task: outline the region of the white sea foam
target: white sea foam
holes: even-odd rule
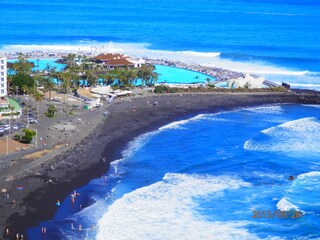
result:
[[[274,106],[270,105],[272,106],[264,106],[248,108],[243,109],[251,112],[259,113],[272,114],[279,114],[283,113],[283,111],[282,107],[277,105],[278,106]]]
[[[201,57],[216,57],[220,56],[221,53],[217,52],[203,52],[187,51],[183,51],[179,52],[176,53],[180,53],[186,55]]]
[[[271,151],[294,152],[298,152],[312,154],[320,154],[320,122],[316,118],[310,117],[312,118],[304,118],[292,121],[290,121],[280,125],[263,130],[260,133],[270,138],[267,140],[259,140],[259,134],[255,139],[251,139],[245,142],[244,149],[248,150],[265,151]]]
[[[301,174],[293,181],[291,183],[286,191],[285,197],[280,200],[277,205],[278,209],[287,211],[291,209],[299,210],[305,213],[310,213],[312,212],[318,214],[320,205],[319,200],[320,194],[320,184],[319,186],[320,178],[320,171],[313,171]]]
[[[278,136],[283,135],[287,135],[288,131],[293,132],[298,132],[302,133],[305,132],[310,133],[317,132],[320,128],[320,123],[316,118],[312,117],[308,118],[304,118],[287,122],[278,126],[269,128],[262,131],[261,132],[268,135]]]
[[[159,128],[159,132],[160,131],[167,129],[181,129],[181,126],[189,123],[192,122],[205,119],[207,118],[207,115],[205,114],[200,114],[196,116],[189,119],[176,121],[168,124],[164,126]]]
[[[313,172],[303,173],[305,174],[301,174],[296,178],[298,179],[302,179],[312,177],[318,177],[320,176],[320,172],[318,171],[311,171]]]
[[[287,178],[287,177],[283,175],[270,173],[255,171],[253,171],[252,174],[254,176],[261,177],[259,178],[267,179],[282,180]]]
[[[290,201],[286,198],[288,197],[285,197],[283,198],[278,202],[276,206],[279,210],[283,211],[287,211],[292,210],[300,211],[299,207],[289,202]]]
[[[316,88],[320,88],[320,84],[315,84],[299,83],[291,83],[290,85],[293,87],[303,87],[311,89]]]
[[[304,104],[301,106],[311,107],[316,108],[320,108],[320,105],[308,104]]]
[[[188,239],[192,240],[201,239],[217,239],[257,239],[257,237],[249,233],[245,228],[245,223],[241,222],[210,222],[192,210],[198,205],[193,200],[194,197],[218,193],[225,189],[237,189],[243,187],[250,187],[250,184],[234,178],[228,177],[219,177],[179,174],[166,174],[162,181],[156,183],[149,186],[138,189],[125,195],[110,206],[107,212],[100,220],[98,224],[99,229],[96,240],[118,239],[117,240],[142,239]]]
[[[119,43],[109,42],[103,43],[101,42],[83,41],[78,44],[70,45],[6,45],[2,47],[1,51],[10,52],[30,52],[34,51],[57,52],[79,52],[77,53],[85,52],[95,54],[107,52],[118,53],[124,53],[133,56],[140,57],[144,57],[156,59],[161,59],[177,61],[181,61],[187,63],[213,67],[218,67],[238,71],[258,74],[262,74],[294,75],[299,76],[308,74],[308,71],[295,71],[278,67],[270,66],[263,64],[251,62],[238,62],[220,58],[220,52],[197,52],[188,50],[184,51],[171,51],[150,49],[151,44],[145,43]]]
[[[168,129],[184,129],[182,126],[191,122],[199,121],[200,120],[219,121],[224,122],[229,121],[231,121],[223,118],[217,118],[217,116],[224,112],[219,112],[221,113],[207,114],[200,114],[196,116],[189,119],[176,121],[168,124],[164,126],[159,128],[159,131],[162,131]]]

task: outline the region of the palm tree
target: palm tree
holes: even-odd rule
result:
[[[67,67],[70,69],[72,69],[74,67],[75,63],[76,54],[68,54],[66,58],[67,63]]]
[[[98,78],[98,77],[94,70],[87,70],[86,73],[86,78],[89,85],[92,86],[97,82]]]
[[[43,97],[42,93],[41,95],[40,92],[36,91],[33,96],[35,101],[37,102],[37,120],[39,120],[40,113],[39,112],[39,107],[41,100],[42,102]]]
[[[55,85],[51,78],[43,77],[45,78],[42,78],[40,83],[43,87],[43,91],[45,95],[46,92],[49,92],[49,101],[51,101],[51,91],[54,89]]]
[[[69,94],[70,85],[71,85],[72,76],[70,72],[62,72],[64,73],[60,73],[60,78],[61,78],[63,82],[62,84],[62,88],[64,92],[64,93]]]
[[[14,106],[9,105],[8,107],[11,112],[11,115],[10,128],[9,132],[12,133],[13,118],[13,113],[15,109]]]
[[[23,54],[19,54],[18,61],[13,64],[13,69],[16,73],[20,73],[31,74],[31,72],[33,64],[27,61]]]
[[[137,75],[142,81],[142,83],[143,87],[145,83],[148,84],[155,83],[158,79],[158,74],[154,72],[155,67],[152,65],[141,65],[143,66],[139,68]]]
[[[64,72],[60,74],[60,78],[61,77],[63,81],[62,86],[61,86],[65,93],[64,98],[64,103],[66,104],[67,112],[68,113],[69,113],[69,109],[68,96],[71,83],[72,78],[72,74],[69,72]],[[67,96],[67,100],[66,98]]]
[[[114,68],[113,70],[110,70],[104,74],[101,74],[100,77],[101,78],[103,79],[105,85],[110,85],[114,83],[117,79],[118,77],[117,72]]]
[[[205,79],[207,83],[208,86],[209,84],[211,80],[212,79],[208,77]]]

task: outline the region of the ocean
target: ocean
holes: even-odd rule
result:
[[[70,203],[70,197],[64,199],[54,218],[27,231],[31,239],[42,239],[41,227],[46,226],[48,231],[45,239],[95,239],[100,240],[149,239],[319,239],[319,188],[320,174],[319,157],[320,109],[316,106],[292,105],[274,105],[242,109],[214,114],[204,114],[180,120],[138,137],[127,145],[122,158],[112,163],[109,171],[103,176],[76,190],[80,193],[73,208]],[[265,76],[270,80],[280,83],[284,81],[295,87],[307,88],[320,90],[320,0],[228,0],[184,0],[138,1],[102,0],[98,1],[84,0],[0,0],[0,52],[13,51],[69,51],[98,53],[103,52],[120,52],[135,56],[174,60],[252,73]],[[279,215],[279,211],[294,210],[301,214],[296,218]],[[288,180],[289,176],[294,176],[294,181]],[[80,224],[83,230],[78,230]]]
[[[41,227],[46,226],[48,230],[45,240],[68,239],[124,240],[133,239],[149,240],[154,239],[188,239],[192,240],[213,239],[222,240],[237,239],[320,239],[319,205],[320,167],[319,163],[320,151],[320,107],[315,105],[294,105],[286,104],[245,108],[213,114],[202,114],[179,120],[137,137],[126,146],[121,158],[113,162],[106,175],[92,181],[84,187],[76,190],[80,195],[72,207],[70,196],[66,198],[52,220],[42,223],[28,232],[31,239],[41,239]],[[290,176],[294,176],[294,180],[289,180]],[[80,224],[83,230],[78,230]]]
[[[177,0],[134,1],[106,0],[97,1],[85,0],[56,1],[42,0],[0,0],[0,7],[0,51],[47,50],[62,51],[121,52],[137,56],[179,60],[199,64],[222,67],[230,69],[264,75],[270,80],[280,83],[284,81],[296,87],[320,89],[319,67],[320,63],[320,0],[285,0],[281,1],[273,0],[231,0],[227,1],[217,0],[186,0],[182,2]]]

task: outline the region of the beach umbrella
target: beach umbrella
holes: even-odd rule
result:
[[[21,186],[19,186],[15,189],[20,190],[22,190],[25,189]]]

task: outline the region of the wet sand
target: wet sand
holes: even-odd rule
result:
[[[320,104],[320,93],[311,93],[307,94],[277,93],[239,93],[183,94],[161,95],[146,97],[137,97],[114,102],[108,109],[110,113],[106,119],[88,136],[75,146],[46,162],[29,169],[21,176],[13,180],[0,182],[0,188],[6,188],[10,194],[10,199],[0,199],[0,230],[3,235],[3,239],[14,239],[15,233],[22,233],[25,237],[27,228],[36,226],[41,221],[48,220],[52,218],[57,208],[55,204],[58,199],[62,201],[75,189],[86,184],[93,178],[98,178],[108,170],[110,162],[119,158],[122,150],[126,147],[127,143],[140,134],[156,129],[161,126],[176,120],[188,118],[200,113],[212,113],[237,108],[264,104],[287,103]],[[8,227],[10,231],[10,236],[6,236],[5,231]],[[24,190],[17,190],[16,186],[23,186]],[[10,202],[14,199],[16,202],[15,206]],[[158,106],[154,107],[154,102],[158,102]],[[107,160],[102,161],[103,157]]]

